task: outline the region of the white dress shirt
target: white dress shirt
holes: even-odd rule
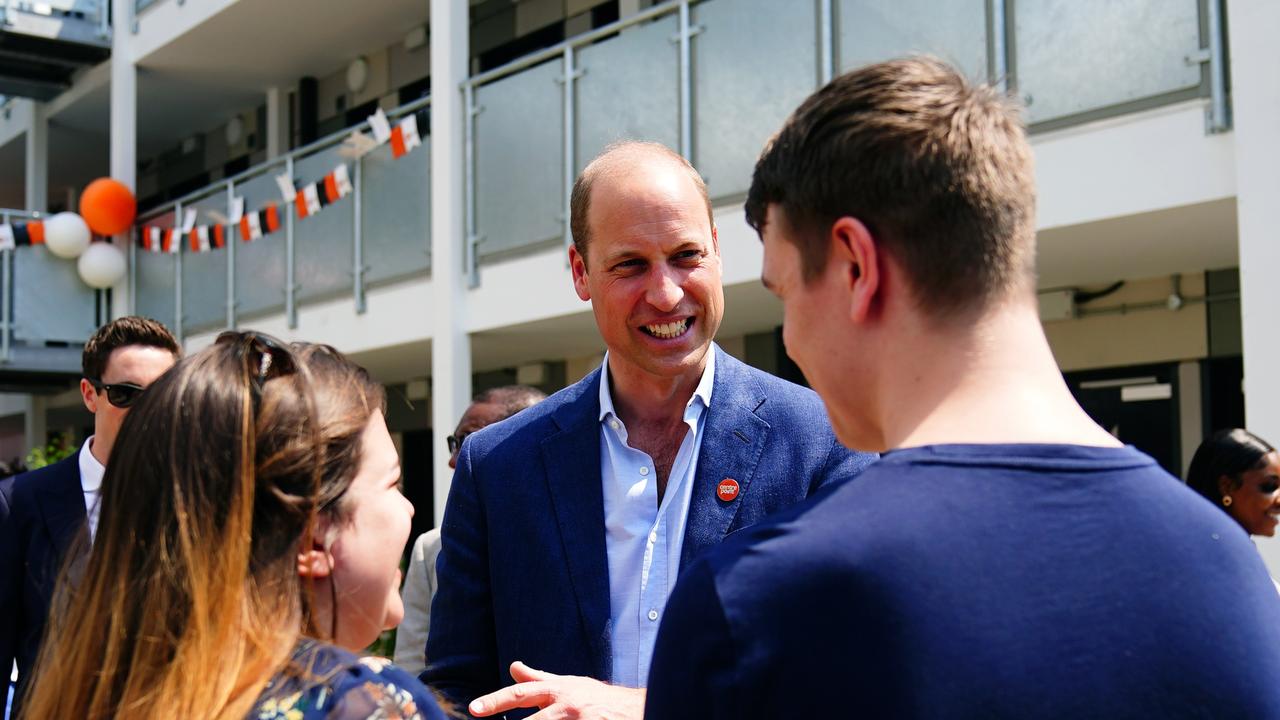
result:
[[[610,635],[612,664],[611,683],[631,687],[642,687],[646,684],[657,631],[665,604],[677,578],[694,477],[703,436],[704,419],[711,400],[715,358],[711,350],[703,375],[684,412],[684,421],[688,427],[671,469],[660,506],[657,494],[657,476],[651,456],[627,445],[627,429],[615,411],[610,391],[608,354],[604,361],[600,386],[601,466],[611,608]]]
[[[105,468],[90,451],[94,439],[91,435],[83,444],[80,450],[78,459],[81,482],[84,495],[90,538],[91,542],[96,536],[96,530],[98,526],[100,491]]]

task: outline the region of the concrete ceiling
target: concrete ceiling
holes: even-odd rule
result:
[[[1236,198],[1218,200],[1099,221],[1043,230],[1038,233],[1038,252],[1039,284],[1042,289],[1110,283],[1119,280],[1156,277],[1171,274],[1228,268],[1238,265]]]

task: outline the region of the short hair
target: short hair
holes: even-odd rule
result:
[[[494,404],[500,408],[502,415],[493,422],[506,419],[522,410],[535,405],[545,399],[547,395],[539,389],[525,385],[510,385],[488,389],[477,394],[473,399],[472,403]]]
[[[574,246],[585,261],[590,237],[590,230],[588,221],[591,191],[596,180],[603,174],[621,174],[628,171],[617,168],[618,161],[624,157],[636,158],[642,155],[654,155],[669,160],[677,166],[687,171],[706,206],[709,222],[714,226],[714,215],[706,184],[701,176],[685,157],[660,143],[648,141],[618,141],[610,144],[586,166],[576,179],[572,189],[570,201],[570,228]]]
[[[82,369],[83,377],[100,381],[112,353],[119,348],[134,345],[153,347],[168,351],[177,359],[182,353],[177,341],[168,329],[161,323],[153,319],[137,316],[125,316],[101,326],[85,344],[82,355]]]
[[[1242,483],[1241,475],[1246,471],[1261,468],[1265,462],[1265,456],[1276,450],[1272,445],[1245,429],[1236,428],[1217,431],[1202,442],[1196,451],[1188,468],[1187,485],[1215,504],[1219,504],[1224,496],[1218,482],[1220,477],[1226,477],[1233,488],[1238,488]]]
[[[786,216],[788,236],[800,251],[803,279],[809,283],[825,270],[830,251],[829,232],[833,222],[848,215],[862,222],[885,250],[903,266],[916,302],[934,317],[979,307],[1015,288],[1034,289],[1034,176],[1032,156],[1017,102],[987,86],[970,84],[959,72],[937,58],[918,56],[870,65],[838,77],[806,99],[764,149],[756,165],[745,208],[748,223],[762,233],[769,205],[778,205]]]

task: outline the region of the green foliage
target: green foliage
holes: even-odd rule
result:
[[[53,464],[73,454],[76,450],[65,435],[59,433],[46,446],[33,448],[26,457],[26,462],[28,469],[33,470]]]

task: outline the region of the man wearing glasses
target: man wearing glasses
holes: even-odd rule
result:
[[[122,317],[98,329],[83,350],[80,389],[85,406],[94,416],[94,433],[75,454],[53,465],[0,481],[0,672],[6,692],[10,681],[10,669],[16,659],[18,679],[12,713],[18,715],[23,690],[36,659],[53,591],[65,556],[79,536],[74,552],[86,552],[97,528],[99,491],[108,459],[126,413],[150,384],[173,366],[181,352],[177,341],[161,323],[141,317]]]

